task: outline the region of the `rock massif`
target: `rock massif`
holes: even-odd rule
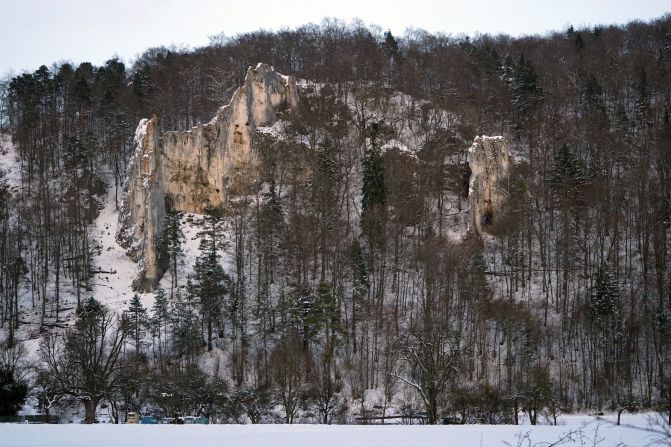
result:
[[[507,140],[501,136],[481,136],[475,138],[473,145],[468,150],[469,163],[471,171],[469,187],[470,228],[478,236],[482,235],[483,226],[491,225],[494,221],[501,206],[507,198],[506,194],[501,188],[501,182],[508,177],[510,165],[509,147]]]
[[[246,75],[244,85],[235,92],[229,104],[220,108],[214,118],[208,123],[184,132],[166,132],[161,136],[157,126],[157,118],[143,119],[138,126],[135,137],[136,149],[128,168],[128,176],[120,216],[120,227],[116,237],[131,258],[140,263],[142,271],[134,284],[135,288],[148,291],[154,288],[163,273],[158,264],[158,239],[161,235],[166,208],[178,211],[201,213],[209,206],[224,208],[233,196],[247,193],[246,186],[254,183],[257,161],[257,156],[251,148],[256,128],[275,124],[280,113],[297,105],[298,99],[296,83],[292,77],[281,75],[265,64],[258,64],[255,68],[250,67]]]

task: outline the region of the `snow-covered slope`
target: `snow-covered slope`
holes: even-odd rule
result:
[[[20,160],[16,148],[12,143],[10,135],[0,132],[0,176],[2,179],[11,190],[16,190],[20,185],[21,181]]]

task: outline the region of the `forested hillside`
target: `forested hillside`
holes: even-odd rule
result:
[[[354,422],[355,418],[416,414],[435,424],[443,421],[517,423],[519,417],[555,420],[559,412],[671,407],[671,16],[651,22],[568,30],[540,36],[446,36],[413,30],[400,37],[373,27],[330,20],[296,29],[212,38],[209,46],[196,49],[152,48],[128,65],[115,58],[102,65],[58,63],[5,79],[0,85],[0,169],[0,330],[6,339],[0,365],[6,382],[27,384],[35,406],[52,413],[75,402],[86,405],[86,420],[93,421],[97,404],[108,404],[120,417],[131,410],[166,415],[206,415],[216,421]],[[159,259],[165,273],[156,292],[130,291],[135,273],[114,239],[129,164],[138,143],[135,130],[140,119],[156,116],[160,131],[186,130],[211,120],[258,61],[298,80],[300,101],[273,126],[257,130],[252,146],[260,161],[257,178],[225,206],[196,216],[168,210]],[[502,211],[483,217],[481,236],[468,229],[469,147],[479,135],[502,135],[511,144],[511,175],[498,185],[507,199]]]

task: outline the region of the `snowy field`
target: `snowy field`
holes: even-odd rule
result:
[[[616,426],[610,422],[601,422],[585,417],[565,417],[560,426],[496,426],[476,425],[454,426],[402,426],[398,425],[376,426],[273,425],[181,425],[46,425],[0,424],[0,445],[8,447],[66,446],[71,447],[145,446],[174,447],[181,446],[208,447],[212,446],[239,447],[382,447],[513,446],[518,447],[580,446],[585,447],[604,446],[656,446],[671,445],[656,436],[640,429]],[[649,416],[623,416],[623,424],[634,425],[643,428],[649,428]]]

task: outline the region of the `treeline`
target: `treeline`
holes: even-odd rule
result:
[[[204,225],[202,253],[192,272],[180,263],[180,216],[173,215],[172,233],[163,236],[163,258],[172,286],[164,292],[167,311],[155,309],[151,348],[135,340],[135,356],[151,374],[181,374],[194,370],[203,351],[222,352],[220,369],[207,373],[224,378],[233,389],[266,389],[282,403],[288,422],[297,414],[304,390],[314,385],[327,402],[336,396],[366,415],[366,389],[382,390],[382,406],[424,411],[431,424],[458,414],[459,420],[515,421],[523,408],[534,422],[539,411],[671,406],[671,268],[669,264],[669,232],[671,225],[671,20],[667,17],[652,22],[584,29],[514,39],[507,36],[450,37],[413,30],[400,38],[364,26],[332,20],[287,31],[250,33],[191,51],[150,49],[128,69],[116,59],[100,67],[64,64],[15,77],[6,84],[2,118],[19,149],[22,167],[21,189],[3,192],[0,241],[2,321],[11,339],[21,320],[19,296],[27,290],[40,314],[41,328],[59,324],[61,289],[76,295],[80,310],[87,301],[92,249],[87,231],[105,187],[120,188],[137,119],[157,113],[162,130],[182,129],[210,119],[249,65],[267,61],[280,72],[317,82],[303,90],[299,109],[290,116],[284,139],[260,137],[254,143],[262,161],[259,194],[241,198],[222,214],[213,209]],[[463,224],[467,191],[466,147],[479,134],[504,134],[511,142],[516,163],[509,181],[499,186],[510,196],[505,209],[485,219],[485,240],[454,238],[452,230]],[[410,141],[412,154],[384,147],[391,140]],[[225,250],[235,262],[224,272],[220,257]],[[217,228],[228,224],[228,239]]]

